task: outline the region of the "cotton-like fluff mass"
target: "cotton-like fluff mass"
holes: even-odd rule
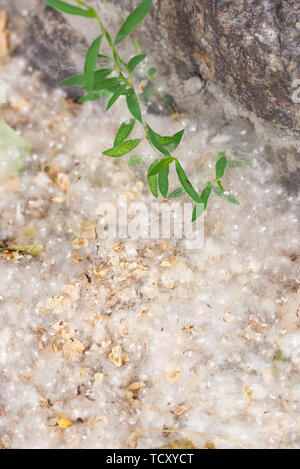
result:
[[[230,160],[250,160],[250,165],[228,169],[223,184],[240,202],[240,207],[215,196],[211,196],[204,222],[205,243],[200,249],[188,250],[180,239],[141,239],[104,237],[114,219],[110,213],[101,213],[100,203],[118,204],[120,198],[129,205],[138,202],[149,208],[154,200],[146,184],[147,168],[156,155],[146,142],[136,149],[143,163],[130,167],[130,157],[112,158],[103,156],[102,152],[111,147],[118,127],[129,115],[122,101],[107,114],[97,102],[80,106],[69,101],[60,90],[48,91],[22,59],[12,59],[3,74],[9,85],[9,101],[3,116],[33,147],[23,171],[2,181],[0,189],[0,240],[10,245],[43,246],[39,256],[2,249],[0,260],[0,445],[8,448],[158,448],[175,439],[189,439],[196,447],[237,448],[296,448],[300,445],[299,260],[299,196],[290,194],[275,182],[278,169],[264,160],[264,145],[247,119],[236,117],[226,126],[214,118],[221,104],[212,105],[195,119],[185,115],[175,123],[168,117],[147,115],[147,122],[165,136],[187,127],[184,139],[176,154],[197,188],[213,177],[216,153],[225,149]],[[172,190],[179,186],[176,175],[171,171],[170,182]],[[141,222],[144,230],[152,225],[145,215]],[[188,200],[184,198],[167,202],[170,207]],[[136,204],[131,209],[130,220],[139,212]],[[136,126],[133,137],[141,136],[141,129]]]

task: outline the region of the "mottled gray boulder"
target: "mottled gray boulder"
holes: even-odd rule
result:
[[[147,19],[136,32],[136,36],[151,58],[151,64],[159,67],[159,83],[170,97],[173,106],[181,113],[197,114],[199,110],[211,121],[216,133],[228,128],[239,139],[240,121],[249,124],[249,141],[247,147],[251,154],[251,142],[260,142],[263,149],[264,159],[270,161],[278,168],[277,179],[291,193],[298,190],[300,183],[300,104],[292,103],[293,80],[300,77],[300,1],[294,0],[153,0],[153,7]],[[99,33],[97,22],[78,17],[63,15],[46,6],[43,0],[0,0],[0,8],[9,11],[9,29],[15,33],[10,38],[15,41],[15,54],[25,56],[34,70],[39,71],[50,86],[55,86],[65,77],[82,71],[87,46]],[[116,33],[125,16],[140,0],[90,0],[87,2],[97,8],[109,30]],[[79,94],[77,88],[65,87],[68,97],[77,98]],[[136,49],[126,40],[124,56],[129,55]],[[155,112],[155,103],[150,109]]]
[[[156,0],[147,21],[146,32],[156,50],[173,61],[180,73],[198,74],[215,82],[238,103],[267,121],[284,129],[300,132],[300,104],[292,102],[293,81],[300,78],[300,0]]]
[[[73,28],[67,21],[66,16],[48,6],[41,0],[22,0],[22,2],[11,0],[5,9],[6,0],[0,0],[0,6],[8,11],[9,15],[9,26],[12,31],[17,32],[17,40],[15,45],[14,54],[24,56],[35,71],[40,71],[44,79],[50,86],[57,86],[59,82],[68,76],[75,74],[80,70],[82,63],[88,44],[84,36]],[[63,86],[69,97],[74,98],[79,98],[82,94],[77,88]]]
[[[208,80],[216,84],[237,103],[272,125],[300,135],[300,103],[294,103],[292,99],[293,85],[296,79],[300,79],[300,0],[153,0],[153,6],[148,17],[137,34],[143,45],[160,59],[166,70],[171,66],[172,71],[176,70],[179,81],[198,76]],[[23,17],[24,29],[20,35],[21,39],[16,51],[26,56],[35,69],[40,70],[51,85],[81,69],[89,29],[93,30],[92,22],[79,18],[71,19],[45,6],[43,0],[0,0],[0,7],[8,9],[14,13],[28,7],[29,14]],[[89,3],[106,12],[121,7],[125,12],[132,9],[139,0],[90,0]],[[112,15],[113,19],[111,26],[117,28],[120,16]],[[77,91],[68,89],[68,94],[74,97],[78,96]],[[12,14],[12,21],[16,19],[16,14]]]

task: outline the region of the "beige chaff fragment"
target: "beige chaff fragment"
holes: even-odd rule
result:
[[[188,411],[191,407],[190,405],[179,405],[174,408],[174,413],[179,416],[183,414]]]
[[[89,244],[88,239],[86,238],[74,238],[72,242],[72,245],[73,249],[79,249],[87,247]]]
[[[101,382],[103,380],[104,374],[100,372],[98,372],[94,374],[95,383],[96,382]]]
[[[108,271],[109,270],[105,267],[101,267],[101,265],[97,270],[95,266],[94,265],[93,270],[93,274],[94,274],[96,278],[103,278],[107,275]]]
[[[66,284],[64,287],[65,292],[70,298],[72,302],[75,301],[77,301],[80,297],[79,290],[79,286],[75,284]]]
[[[65,429],[71,426],[72,426],[72,420],[71,422],[65,414],[61,414],[57,417],[56,422],[56,423],[60,428]]]
[[[47,309],[52,309],[54,314],[60,314],[64,312],[69,312],[71,307],[71,305],[70,298],[64,295],[59,295],[57,296],[52,296],[47,299],[47,301],[46,305]]]
[[[245,386],[244,389],[244,391],[247,403],[249,404],[253,404],[254,403],[254,399],[253,392],[252,388],[248,386]]]
[[[146,385],[144,381],[138,381],[131,383],[127,388],[128,391],[132,392],[136,392],[141,389],[145,387]]]
[[[56,184],[60,191],[63,192],[67,192],[68,189],[70,184],[70,179],[68,175],[64,173],[61,172],[57,174],[56,180]]]
[[[165,377],[167,381],[171,384],[175,384],[180,378],[181,371],[179,366],[176,364],[172,363],[172,364],[167,365],[165,369]]]
[[[80,357],[83,353],[85,349],[84,345],[79,341],[77,339],[71,338],[66,340],[63,346],[62,351],[64,357],[68,360],[70,360],[77,357]]]
[[[117,346],[112,347],[112,350],[110,354],[109,353],[109,358],[116,367],[120,367],[124,365],[126,362],[130,360],[127,354],[123,350],[121,345],[117,345]]]
[[[170,277],[168,274],[164,273],[161,277],[161,281],[164,288],[171,289],[175,288],[174,287],[174,282]]]

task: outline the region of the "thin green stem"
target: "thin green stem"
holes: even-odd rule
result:
[[[151,84],[156,93],[158,94],[168,109],[171,114],[175,114],[175,111],[165,96],[157,87],[154,80],[153,79],[147,72],[146,75],[148,80]]]
[[[119,55],[117,50],[112,40],[110,35],[104,26],[97,12],[95,11],[96,18],[99,24],[101,31],[103,35],[106,39],[111,50],[114,58],[115,67],[116,71],[119,75],[119,76],[123,81],[131,87],[133,87],[133,84],[131,74],[128,68],[126,63],[123,61]],[[128,76],[128,78],[126,78],[121,69],[121,67],[124,67],[126,72]]]

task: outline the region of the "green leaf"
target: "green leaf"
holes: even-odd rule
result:
[[[114,69],[108,68],[103,68],[105,69],[100,69],[95,71],[94,74],[94,84],[95,84],[99,82],[104,80],[113,70]]]
[[[77,86],[83,86],[86,84],[84,75],[76,75],[67,78],[61,81],[61,84]],[[94,73],[94,79],[95,83],[99,81],[103,81],[106,77],[108,75],[114,70],[112,69],[99,69],[101,70],[96,70]]]
[[[106,109],[107,112],[119,98],[122,95],[126,95],[126,92],[127,86],[125,85],[118,87],[116,91],[115,91],[113,95],[108,102]]]
[[[84,68],[85,84],[88,91],[92,89],[94,82],[94,72],[96,65],[98,54],[102,39],[103,39],[103,35],[101,35],[95,39],[92,43],[87,52],[85,62]]]
[[[221,181],[219,180],[218,179],[217,184],[221,189],[221,190],[225,190],[223,186],[222,185]]]
[[[157,72],[157,68],[155,67],[150,67],[147,72],[147,74],[151,79]]]
[[[204,205],[204,209],[206,209],[208,202],[208,200],[210,196],[212,191],[212,187],[210,183],[204,188],[204,190],[202,192],[200,197],[202,202]]]
[[[61,84],[77,86],[81,86],[85,84],[84,79],[84,75],[74,75],[76,76],[72,76],[65,79],[60,82]]]
[[[203,203],[199,203],[194,206],[192,217],[192,222],[193,222],[202,215],[205,210],[204,204]]]
[[[215,166],[216,175],[216,179],[220,179],[223,177],[225,170],[227,166],[227,159],[225,155],[225,152],[220,152],[218,155],[218,157]]]
[[[143,161],[143,160],[142,156],[138,155],[131,155],[128,160],[127,162],[128,166],[136,166],[142,163]]]
[[[109,78],[101,81],[95,84],[94,86],[94,90],[111,89],[120,84],[120,79],[116,77],[112,77],[114,78]]]
[[[128,108],[133,116],[140,122],[142,123],[142,118],[140,106],[134,89],[133,88],[129,88],[126,95],[126,99]]]
[[[98,58],[103,58],[101,59],[107,60],[113,62],[115,61],[110,57],[106,55],[102,54],[98,54]]]
[[[170,152],[172,152],[176,150],[180,143],[183,135],[184,134],[184,130],[182,130],[176,133],[172,136],[161,136],[152,130],[152,131],[155,135],[155,136],[158,141],[163,147]]]
[[[187,193],[192,199],[198,203],[202,203],[200,196],[199,196],[189,180],[185,172],[179,162],[176,159],[176,170],[179,180],[182,185],[182,186]]]
[[[110,93],[106,90],[101,90],[99,91],[92,91],[84,96],[78,100],[79,103],[83,103],[89,101],[93,101],[97,100],[101,98],[105,98],[109,97]]]
[[[122,25],[116,37],[115,41],[115,45],[117,45],[137,28],[144,19],[148,13],[150,9],[152,4],[152,0],[143,0],[137,7],[133,12],[131,12],[125,21]]]
[[[138,146],[138,145],[141,141],[141,139],[134,139],[136,140],[131,140],[124,142],[121,143],[113,148],[103,152],[103,154],[108,156],[115,157],[119,157],[123,156],[131,151]]]
[[[150,175],[150,174],[152,170],[155,166],[157,164],[157,160],[150,165],[150,166],[148,170],[147,177],[148,184],[151,191],[155,198],[158,198],[158,175],[156,174],[153,176]]]
[[[135,38],[134,41],[133,41],[136,47],[137,51],[138,54],[142,54],[142,49],[140,44]]]
[[[168,181],[169,175],[169,165],[168,165],[159,173],[158,178],[158,184],[161,195],[165,198],[167,196],[169,187],[169,179]]]
[[[87,4],[85,3],[81,0],[75,0],[76,3],[86,8],[88,8]]]
[[[128,68],[130,73],[134,71],[137,66],[146,58],[147,54],[143,53],[138,55],[137,55],[130,59],[130,60],[128,63]]]
[[[170,153],[160,142],[160,136],[152,130],[148,124],[147,124],[148,136],[153,146],[157,149],[163,154],[167,156],[171,155],[170,154]]]
[[[156,164],[151,165],[148,171],[148,175],[151,176],[153,176],[159,173],[172,163],[175,159],[176,158],[171,157],[166,157],[154,163]]]
[[[61,0],[45,0],[45,1],[48,5],[61,12],[73,15],[81,16],[89,18],[96,18],[96,13],[94,9],[93,8],[89,8],[86,10],[83,9],[69,4]]]
[[[240,205],[239,201],[231,194],[223,189],[220,189],[222,188],[216,186],[212,186],[213,191],[220,197],[226,200],[231,203],[238,205]]]
[[[130,134],[135,124],[135,119],[132,119],[128,122],[126,122],[122,123],[117,133],[114,143],[114,147],[118,145],[124,141]]]
[[[178,188],[177,188],[168,195],[168,198],[177,198],[183,195],[183,193],[184,193],[182,188],[180,187]]]

